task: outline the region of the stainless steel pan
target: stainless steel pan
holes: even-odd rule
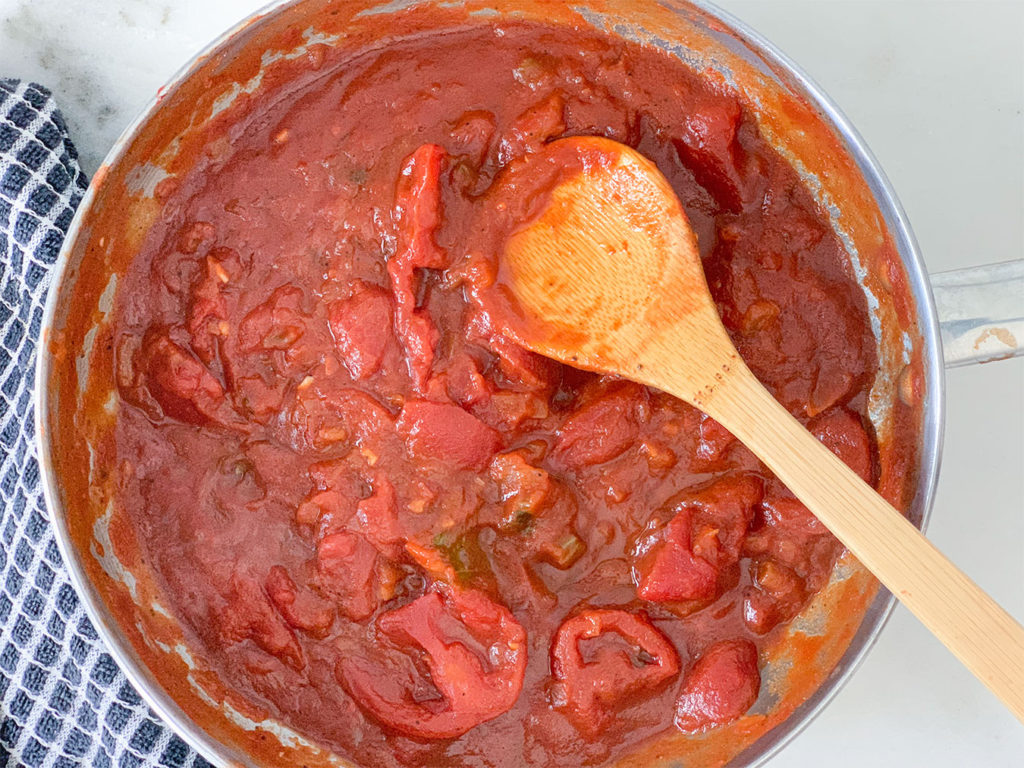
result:
[[[104,333],[118,278],[161,206],[153,191],[163,178],[186,172],[208,126],[245,107],[247,95],[280,80],[314,45],[342,49],[387,44],[390,18],[417,13],[432,3],[307,0],[279,1],[225,34],[178,74],[114,146],[80,207],[65,244],[50,292],[39,357],[36,413],[45,493],[62,554],[95,627],[144,699],[181,736],[216,764],[286,766],[339,764],[328,751],[222,690],[164,608],[152,575],[113,499],[107,443],[118,405]],[[882,171],[843,114],[798,67],[742,23],[706,3],[605,0],[577,4],[470,0],[465,6],[477,23],[496,24],[513,15],[559,23],[584,23],[663,49],[743,95],[770,142],[792,161],[831,218],[872,307],[882,370],[872,392],[872,419],[882,442],[882,464],[907,468],[914,481],[884,489],[919,526],[928,522],[938,470],[943,418],[943,367],[1021,354],[1024,328],[1019,307],[1024,290],[1024,261],[927,276],[909,225]],[[730,744],[737,765],[759,765],[769,759],[824,707],[862,660],[887,619],[894,600],[848,555],[838,564],[831,583],[798,618],[773,654],[766,676],[771,694],[761,698],[744,731],[727,729],[715,738]],[[681,736],[658,744],[659,754],[682,754]],[[662,762],[650,751],[623,762],[637,766]],[[806,669],[793,670],[795,658],[811,660]],[[427,32],[432,22],[424,14],[421,26]]]

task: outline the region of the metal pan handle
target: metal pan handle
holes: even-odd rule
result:
[[[930,279],[939,319],[945,366],[949,368],[975,363],[982,363],[1024,355],[1024,259],[932,274]]]

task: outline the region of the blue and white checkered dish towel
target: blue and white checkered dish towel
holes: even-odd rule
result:
[[[0,500],[3,506],[0,522],[0,767],[67,768],[73,766],[133,768],[156,766],[197,768],[209,765],[160,722],[138,696],[97,637],[67,577],[48,520],[42,494],[34,433],[32,389],[34,384],[35,354],[50,272],[87,183],[62,117],[46,88],[0,78],[0,460]]]

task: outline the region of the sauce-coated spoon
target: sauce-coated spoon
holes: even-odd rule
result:
[[[501,262],[500,285],[513,296],[516,309],[508,319],[508,329],[526,348],[574,367],[621,376],[659,389],[690,403],[721,423],[758,456],[851,552],[1024,723],[1024,628],[936,549],[911,523],[815,438],[756,380],[730,341],[708,290],[693,231],[671,187],[653,164],[632,149],[606,138],[578,137],[554,141],[530,162],[544,166],[549,186],[536,194],[532,217],[508,237]]]

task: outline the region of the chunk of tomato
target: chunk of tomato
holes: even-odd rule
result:
[[[328,309],[329,325],[339,353],[344,364],[355,381],[370,377],[380,369],[392,337],[392,300],[384,290],[372,285],[360,284],[348,299],[333,302]]]
[[[621,454],[637,441],[638,437],[641,411],[646,404],[646,394],[638,385],[625,384],[586,402],[569,416],[558,431],[557,450],[567,464],[578,468],[606,462]]]
[[[509,611],[478,591],[443,587],[425,594],[405,606],[383,614],[377,621],[377,631],[392,645],[390,664],[358,657],[343,658],[336,669],[340,681],[362,708],[389,730],[419,739],[453,739],[511,709],[521,692],[527,659],[526,633]]]
[[[814,435],[867,483],[871,483],[873,478],[873,463],[870,440],[859,416],[846,408],[836,407],[818,416],[810,423],[809,428]]]
[[[398,181],[395,198],[395,214],[398,224],[398,250],[388,262],[387,267],[396,304],[394,323],[395,329],[405,348],[410,375],[418,391],[424,391],[434,357],[434,351],[439,335],[430,318],[423,309],[417,309],[416,270],[426,268],[440,269],[447,265],[446,255],[434,242],[434,232],[441,222],[440,175],[445,152],[439,145],[427,144],[417,149],[405,162]]]
[[[377,607],[379,603],[375,587],[375,568],[378,556],[376,549],[360,534],[346,530],[324,536],[318,544],[316,557],[320,589],[338,600],[340,610],[347,617],[355,621],[363,620],[369,617]]]
[[[728,640],[714,644],[699,658],[687,676],[676,705],[675,725],[681,730],[688,733],[702,732],[712,727],[732,722],[747,712],[757,699],[761,683],[756,646],[748,640]]]
[[[278,565],[271,568],[265,583],[265,589],[271,601],[285,620],[291,627],[305,631],[316,637],[322,637],[326,635],[334,620],[335,612],[331,605],[308,589],[301,588],[296,585],[284,567]]]
[[[735,102],[725,98],[713,98],[698,106],[685,120],[680,138],[674,141],[680,158],[692,171],[698,183],[706,189],[719,204],[731,211],[738,211],[742,206],[746,186],[742,164],[742,150],[737,141],[737,136],[741,118],[740,108]]]
[[[753,585],[744,590],[743,613],[744,622],[750,631],[760,635],[765,634],[783,621],[787,621],[793,618],[806,600],[807,595],[805,582],[794,570],[769,557],[752,563],[751,570]]]
[[[219,340],[226,336],[230,329],[228,322],[228,307],[224,292],[231,281],[239,278],[244,270],[238,252],[227,247],[215,247],[210,250],[205,259],[205,268],[193,284],[186,322],[192,348],[207,366],[213,362]]]
[[[252,310],[241,321],[238,331],[238,345],[240,350],[244,352],[286,350],[297,342],[305,333],[308,318],[302,309],[304,297],[302,289],[296,286],[288,285],[276,288],[265,302]]]
[[[294,632],[285,622],[272,605],[266,593],[255,579],[236,574],[232,577],[230,590],[226,597],[227,605],[217,617],[217,624],[222,641],[229,644],[250,640],[263,650],[293,669],[300,671],[305,667],[304,656]]]
[[[720,574],[736,565],[741,553],[744,537],[753,519],[755,506],[763,499],[762,481],[751,475],[736,475],[724,477],[696,491],[687,491],[673,498],[669,504],[676,510],[675,516],[666,524],[638,542],[634,572],[638,595],[643,599],[656,602],[709,602],[719,594]]]
[[[684,509],[666,525],[661,537],[639,560],[634,570],[638,596],[645,600],[656,602],[706,601],[715,598],[718,579],[718,569],[704,559],[693,554],[691,547],[691,513]]]
[[[497,432],[469,413],[455,405],[436,403],[423,400],[410,400],[405,403],[397,423],[398,430],[404,439],[409,453],[416,459],[441,459],[462,468],[481,470],[501,447],[501,438]]]
[[[745,535],[753,521],[755,508],[764,498],[764,485],[761,479],[751,474],[736,474],[725,476],[694,492],[686,492],[678,502],[692,511],[693,527],[693,551],[720,569],[730,566],[738,560]]]
[[[167,417],[186,423],[201,426],[215,424],[236,429],[244,429],[242,421],[229,405],[222,385],[203,364],[181,346],[175,343],[165,331],[155,331],[145,335],[136,363],[149,392]]]
[[[356,510],[356,523],[363,535],[384,555],[393,560],[399,559],[403,550],[405,535],[398,518],[398,499],[393,485],[385,474],[379,472],[373,482],[373,491],[370,496],[358,502]]]
[[[297,393],[281,427],[286,431],[285,439],[299,447],[310,447],[316,450],[328,449],[339,444],[354,444],[373,449],[379,454],[383,451],[381,445],[391,439],[394,429],[394,418],[388,409],[370,394],[354,388],[337,389],[328,381],[316,381]]]
[[[588,609],[566,620],[556,634],[552,648],[552,671],[563,691],[566,713],[578,730],[590,737],[599,733],[620,710],[659,692],[678,674],[680,667],[678,654],[669,639],[649,622],[646,616],[617,609]],[[585,655],[583,644],[588,642],[595,644]]]
[[[711,466],[720,461],[735,441],[735,437],[719,423],[706,415],[702,413],[699,427],[700,441],[697,447],[696,457],[701,465]]]

